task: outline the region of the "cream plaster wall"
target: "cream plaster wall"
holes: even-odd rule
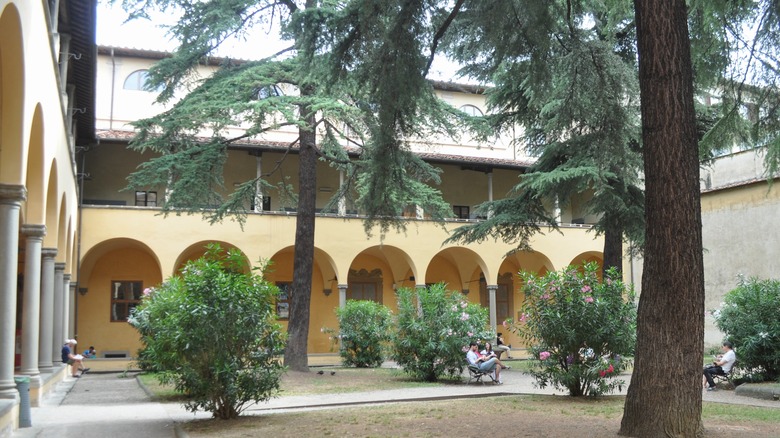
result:
[[[312,312],[309,347],[311,352],[329,352],[330,344],[326,335],[320,333],[320,327],[335,327],[334,309],[338,306],[338,291],[334,285],[347,283],[349,269],[381,269],[383,273],[383,302],[394,310],[393,282],[409,287],[426,282],[445,281],[455,290],[470,289],[469,300],[479,301],[479,273],[483,272],[489,284],[495,284],[499,275],[516,266],[528,270],[556,269],[567,265],[581,254],[600,250],[603,242],[581,228],[563,228],[563,235],[556,232],[538,236],[531,243],[537,252],[513,254],[512,262],[507,266],[505,256],[512,246],[491,241],[478,245],[442,245],[450,229],[460,225],[450,222],[444,228],[428,221],[411,221],[405,234],[390,233],[382,241],[378,236],[366,237],[361,219],[317,217],[315,243],[317,249],[312,291]],[[243,231],[236,223],[228,221],[210,227],[200,216],[172,215],[163,220],[154,210],[125,207],[84,207],[83,214],[84,234],[82,244],[84,282],[89,289],[85,301],[101,296],[98,291],[126,269],[141,269],[137,274],[147,284],[157,271],[162,274],[158,281],[174,272],[177,260],[204,239],[224,242],[241,250],[252,263],[261,258],[275,261],[271,281],[292,281],[292,249],[296,216],[281,214],[250,214]],[[103,341],[99,332],[106,330],[93,323],[108,315],[110,302],[96,298],[88,305],[83,301],[79,302],[78,335]],[[132,343],[125,331],[115,333],[113,328],[105,334],[113,340],[103,349],[136,351],[137,341]],[[107,241],[118,248],[103,255],[92,248],[100,248]],[[122,242],[144,242],[140,245],[122,249]],[[139,267],[132,267],[136,258],[142,261]],[[408,281],[408,275],[416,277],[414,282]],[[330,289],[330,296],[325,295],[323,289]],[[515,299],[515,308],[522,301]]]
[[[153,92],[123,89],[124,80],[132,73],[138,70],[148,69],[155,63],[154,59],[124,56],[99,55],[97,63],[97,78],[96,125],[97,129],[131,130],[130,122],[156,114],[170,107],[171,103],[183,95],[183,91],[178,93],[172,102],[164,105],[155,103],[157,93]],[[521,133],[515,132],[498,132],[495,138],[486,142],[479,142],[464,134],[461,138],[453,139],[440,136],[433,136],[413,142],[413,150],[423,152],[508,159],[529,159],[523,150],[517,148],[511,141]],[[445,101],[457,108],[471,104],[487,114],[484,95],[460,92],[438,90],[437,95]],[[289,142],[297,139],[297,134],[292,128],[282,128],[257,136],[262,140]],[[201,66],[197,69],[196,78],[204,78],[213,73],[216,68],[209,66]],[[240,127],[233,127],[228,131],[233,135],[238,135],[242,132]],[[284,94],[295,94],[295,90],[284,88]]]
[[[771,189],[766,182],[755,183],[751,185],[703,194],[702,200],[702,215],[706,297],[705,308],[709,311],[719,308],[725,294],[736,287],[738,275],[768,279],[780,279],[780,235],[777,221],[780,216],[780,189],[776,180]],[[707,345],[720,343],[722,335],[714,325],[712,318],[709,314],[706,318],[705,342]]]

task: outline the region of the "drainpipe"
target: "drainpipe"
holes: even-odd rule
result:
[[[112,46],[110,53],[111,58],[112,70],[111,79],[110,106],[110,111],[109,130],[113,130],[114,109],[115,87],[115,82],[116,66],[114,54],[114,49]]]

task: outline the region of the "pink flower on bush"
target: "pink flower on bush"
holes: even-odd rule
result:
[[[467,332],[468,337],[473,337],[474,333],[473,335],[473,332]]]
[[[606,375],[606,371],[604,370],[600,370],[599,373],[600,377],[604,378]]]
[[[586,303],[590,303],[594,302],[594,298],[590,296],[586,296],[584,299],[584,300]]]
[[[461,308],[464,309],[466,308],[468,304],[466,304],[468,303],[464,301],[462,302],[461,303]]]
[[[550,296],[548,293],[546,293],[544,294],[540,297],[542,300],[547,300],[551,297]]]
[[[591,292],[592,288],[591,290],[590,286],[586,285],[580,290],[584,293],[588,293]]]
[[[539,359],[542,360],[546,360],[549,358],[551,354],[548,351],[544,351],[539,353]]]
[[[606,369],[607,373],[612,373],[614,372],[614,368],[612,364],[610,364],[607,370]]]
[[[522,313],[519,319],[519,321],[523,323],[527,321],[528,315],[526,313]]]
[[[502,325],[506,328],[508,325],[507,321],[505,319],[502,323]]]
[[[152,292],[154,290],[151,288],[145,288],[143,292],[144,297],[145,296],[149,296]]]
[[[460,317],[461,322],[462,321],[465,321],[469,319],[470,317],[468,313],[463,312]]]
[[[453,305],[451,308],[452,311],[455,312],[459,309],[458,308],[456,305]]]

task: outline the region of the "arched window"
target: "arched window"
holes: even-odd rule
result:
[[[259,100],[265,99],[270,97],[274,97],[283,96],[284,94],[282,90],[279,86],[275,85],[268,86],[258,87],[256,97]]]
[[[128,75],[124,82],[123,88],[127,90],[146,91],[150,91],[146,88],[149,77],[149,71],[144,69],[135,71]]]
[[[473,117],[483,116],[484,115],[482,111],[477,107],[476,106],[467,104],[460,107],[459,110]]]

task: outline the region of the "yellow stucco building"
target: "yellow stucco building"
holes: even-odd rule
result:
[[[125,321],[146,287],[155,286],[201,253],[209,241],[240,250],[252,263],[262,258],[274,262],[270,280],[285,288],[291,281],[294,249],[295,205],[279,193],[269,190],[252,207],[243,228],[231,220],[211,226],[199,216],[177,215],[162,217],[156,201],[166,194],[160,187],[138,192],[124,191],[127,176],[149,157],[126,148],[134,133],[128,123],[164,110],[144,88],[147,70],[164,52],[95,46],[95,0],[0,0],[0,277],[0,436],[8,436],[15,429],[20,405],[14,376],[30,376],[32,405],[36,405],[66,373],[58,355],[64,339],[77,337],[80,349],[94,345],[102,362],[126,363],[140,347],[138,333]],[[517,272],[522,270],[542,273],[585,261],[601,262],[603,241],[589,230],[596,218],[583,213],[587,193],[564,205],[549,204],[562,230],[534,236],[531,252],[510,252],[512,245],[491,241],[469,245],[443,244],[452,229],[479,219],[474,212],[475,205],[505,196],[534,160],[512,144],[513,133],[502,133],[488,145],[464,139],[433,138],[411,144],[415,152],[442,171],[441,193],[453,209],[454,218],[440,225],[426,219],[425,212],[411,206],[398,206],[407,224],[405,232],[392,232],[382,238],[365,234],[360,212],[344,201],[332,210],[323,210],[344,177],[338,171],[320,162],[318,170],[315,250],[308,351],[313,355],[332,355],[327,335],[320,332],[321,327],[337,327],[334,310],[350,299],[374,299],[395,310],[394,289],[442,282],[489,309],[491,325],[499,329],[503,319],[515,317],[523,299]],[[780,207],[777,185],[768,190],[756,152],[742,152],[724,157],[702,174],[704,241],[708,307],[716,306],[736,272],[769,277],[777,272],[779,241],[772,222]],[[272,184],[291,183],[295,191],[298,163],[295,153],[285,155],[286,143],[295,138],[295,133],[281,129],[230,148],[224,176],[227,189],[276,167],[280,170],[269,178]],[[485,110],[484,97],[478,87],[435,82],[438,97],[474,115]],[[624,272],[629,281],[640,283],[642,260],[626,259]],[[286,323],[287,303],[283,295],[276,307],[281,322]],[[203,64],[200,73],[205,76],[215,67]],[[508,342],[518,346],[520,341],[505,333]],[[718,337],[710,325],[707,336]]]
[[[20,1],[0,0],[0,234],[0,389],[0,436],[9,435],[16,425],[19,398],[14,374],[29,376],[30,380],[30,398],[33,405],[66,373],[60,359],[60,350],[66,337],[74,335],[74,301],[70,285],[77,272],[78,189],[75,160],[76,150],[80,145],[94,143],[95,1]]]
[[[0,233],[0,424],[0,437],[16,428],[20,401],[14,376],[30,376],[30,400],[34,407],[66,373],[59,356],[65,338],[78,338],[80,350],[95,345],[100,360],[125,364],[140,346],[138,334],[125,320],[146,287],[157,285],[188,261],[202,254],[205,243],[214,242],[240,250],[250,260],[271,259],[274,268],[270,279],[284,288],[292,279],[295,216],[294,205],[270,190],[253,208],[243,228],[231,221],[211,226],[199,216],[161,216],[157,201],[160,191],[126,192],[126,177],[148,157],[129,150],[126,144],[133,134],[128,123],[161,110],[151,93],[143,90],[147,69],[165,53],[95,46],[95,0],[0,0]],[[436,137],[414,143],[414,150],[442,171],[441,190],[455,217],[441,225],[426,219],[425,212],[411,206],[399,206],[407,224],[406,232],[393,232],[382,238],[366,235],[360,213],[344,201],[336,209],[317,213],[309,347],[310,354],[330,354],[330,344],[320,328],[337,326],[334,310],[348,299],[373,299],[395,309],[394,289],[442,282],[489,308],[493,326],[515,315],[522,301],[517,274],[520,269],[542,273],[586,260],[600,262],[602,241],[588,231],[595,218],[583,214],[581,199],[556,209],[563,230],[537,236],[532,243],[535,251],[507,254],[513,246],[498,242],[467,245],[442,244],[453,228],[478,219],[473,208],[481,202],[505,196],[533,160],[512,146],[509,132],[488,145]],[[297,156],[293,153],[283,160],[283,146],[294,134],[281,130],[230,149],[225,172],[226,187],[246,180],[279,163],[280,172],[270,182],[297,181]],[[484,111],[484,97],[476,87],[436,82],[438,96],[472,114]],[[321,163],[319,170],[317,207],[322,209],[342,181],[339,172]],[[286,322],[287,302],[282,298],[276,306],[280,320]],[[209,75],[214,67],[204,64],[201,74]]]
[[[332,347],[320,328],[337,326],[334,310],[348,299],[373,299],[395,309],[394,289],[443,282],[489,308],[493,326],[516,314],[522,300],[517,275],[520,270],[544,272],[587,260],[601,262],[601,242],[585,223],[596,219],[583,214],[575,201],[561,211],[562,231],[538,236],[533,243],[534,252],[521,252],[506,256],[513,246],[494,242],[470,245],[443,244],[450,230],[476,219],[473,207],[485,201],[506,196],[532,160],[510,146],[510,138],[500,138],[490,146],[441,138],[412,144],[415,151],[442,171],[441,192],[458,217],[441,225],[426,219],[423,211],[399,205],[407,219],[407,232],[367,237],[360,213],[345,202],[329,212],[323,210],[344,177],[324,162],[318,165],[316,234],[309,349],[311,354],[328,354]],[[274,262],[270,279],[283,287],[291,282],[294,247],[295,207],[274,190],[265,191],[263,202],[254,206],[243,228],[233,221],[211,226],[199,216],[159,216],[156,205],[161,189],[136,192],[123,191],[127,176],[148,157],[127,149],[127,140],[133,136],[129,123],[164,109],[153,101],[156,95],[141,86],[148,68],[166,53],[124,48],[98,47],[96,94],[96,143],[79,154],[80,171],[85,175],[82,193],[79,284],[76,320],[79,338],[111,357],[133,356],[139,346],[137,333],[125,321],[128,309],[134,305],[144,287],[155,285],[179,270],[186,261],[202,254],[205,243],[212,242],[239,249],[251,262],[266,258]],[[296,154],[287,154],[285,142],[295,139],[295,132],[282,129],[230,149],[224,174],[225,186],[230,188],[278,166],[280,170],[267,178],[271,184],[281,184],[287,175],[295,191],[298,165]],[[472,112],[484,110],[484,98],[476,87],[436,82],[437,92],[442,99]],[[281,320],[285,323],[286,302],[278,305]],[[200,73],[205,77],[213,68],[204,64]],[[135,293],[128,301],[128,287]]]

